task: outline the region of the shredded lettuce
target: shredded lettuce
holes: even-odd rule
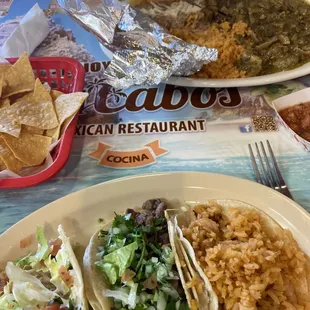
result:
[[[65,296],[70,290],[70,289],[61,278],[58,271],[59,271],[60,267],[63,266],[67,269],[69,268],[70,264],[70,259],[68,253],[62,243],[62,245],[55,258],[53,258],[49,257],[45,262],[45,264],[48,268],[50,272],[51,276],[51,278],[50,282],[54,284],[57,288],[57,292],[61,293]]]
[[[169,276],[169,271],[166,265],[161,263],[157,263],[155,267],[156,269],[157,280],[160,282],[165,282],[165,278]]]
[[[166,308],[167,302],[165,296],[165,294],[161,291],[159,291],[158,295],[157,306],[157,310],[165,310]]]
[[[34,256],[31,257],[31,267],[33,267],[37,264],[40,263],[41,260],[45,261],[48,257],[50,253],[51,250],[48,244],[48,240],[46,238],[42,227],[38,225],[37,228],[36,233],[36,237],[38,242],[38,246],[37,251]]]
[[[32,259],[32,253],[29,253],[29,254],[23,257],[16,259],[14,262],[15,265],[22,268],[26,266],[30,266]]]
[[[167,283],[161,287],[161,290],[169,296],[170,296],[174,299],[178,299],[179,298],[179,294],[175,288],[171,285]]]
[[[107,277],[109,281],[112,285],[115,284],[119,276],[117,267],[113,264],[109,263],[106,263],[102,260],[100,261],[95,262],[96,266],[102,271],[104,272],[104,273]]]
[[[131,264],[135,256],[135,252],[138,248],[138,244],[136,241],[132,243],[104,256],[102,260],[95,262],[96,265],[105,273],[109,280],[112,285],[116,283],[117,279],[116,276],[117,274],[119,279],[122,275]]]
[[[126,284],[131,287],[130,292],[128,298],[128,305],[133,309],[137,308],[136,307],[137,301],[137,295],[138,283],[133,283],[135,282],[131,281]]]
[[[173,265],[175,263],[175,259],[174,254],[171,248],[169,247],[165,247],[163,251],[163,253],[162,257],[163,261],[167,263],[168,264]]]
[[[108,289],[103,291],[103,295],[106,297],[110,297],[120,301],[125,304],[128,304],[128,301],[129,293],[127,288],[121,288],[114,290],[110,290]]]
[[[51,249],[49,246],[48,241],[46,238],[42,227],[38,225],[36,231],[36,238],[38,242],[38,246],[37,250],[35,254],[31,253],[30,253],[23,257],[19,258],[14,261],[15,265],[22,268],[29,266],[37,271],[46,271],[46,268],[41,264],[39,263],[43,260],[44,262],[49,256]]]
[[[21,308],[29,306],[44,305],[57,296],[54,292],[49,290],[41,283],[39,279],[32,275],[28,272],[15,265],[11,262],[8,262],[5,271],[10,281],[13,282],[12,289],[12,294],[16,302]]]

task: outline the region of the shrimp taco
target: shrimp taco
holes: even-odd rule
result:
[[[93,235],[86,250],[83,263],[87,289],[86,293],[90,303],[95,310],[99,309],[108,310],[112,309],[163,310],[176,310],[191,309],[186,297],[189,297],[187,289],[182,286],[184,282],[183,273],[177,272],[181,265],[178,256],[173,249],[175,243],[169,239],[168,226],[164,212],[167,208],[165,201],[158,199],[145,201],[140,212],[129,208],[124,215],[115,215],[114,219]]]
[[[37,227],[36,235],[38,246],[35,253],[31,253],[14,261],[7,262],[4,270],[0,274],[0,310],[14,309],[17,310],[60,310],[70,309],[88,310],[88,304],[85,297],[84,288],[81,270],[69,240],[61,225],[57,228],[59,234],[58,239],[48,241],[45,236],[42,227]]]
[[[284,229],[270,217],[260,210],[243,202],[232,200],[212,200],[202,205],[197,205],[175,215],[171,220],[175,226],[177,238],[181,241],[181,245],[203,279],[207,278],[206,285],[217,297],[218,309],[237,309],[241,310],[270,309],[308,309],[310,305],[310,259],[299,247],[289,230]]]

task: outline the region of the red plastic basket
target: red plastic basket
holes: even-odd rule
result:
[[[82,91],[84,86],[84,82],[85,72],[83,66],[76,60],[66,57],[35,57],[30,59],[31,64],[35,74],[42,82],[48,82],[51,88],[67,93]],[[37,174],[29,176],[16,178],[6,178],[0,179],[0,188],[20,188],[32,186],[39,184],[55,176],[65,165],[69,157],[76,128],[78,117],[78,113],[67,128],[60,142],[51,154],[54,161],[52,165],[43,171]],[[16,62],[18,58],[6,59],[12,64]]]

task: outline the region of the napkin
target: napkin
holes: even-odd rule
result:
[[[30,55],[39,44],[45,39],[49,32],[48,20],[41,9],[38,4],[35,4],[21,20],[19,24],[6,40],[0,49],[0,56],[5,57],[20,57],[25,50]]]

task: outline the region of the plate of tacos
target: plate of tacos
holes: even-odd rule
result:
[[[245,180],[217,174],[183,172],[136,176],[103,183],[66,196],[38,210],[10,228],[0,236],[1,251],[0,256],[0,309],[33,310],[88,309],[101,310],[129,309],[166,310],[204,309],[208,310],[301,309],[306,310],[310,308],[310,215],[301,207],[286,197],[264,186]]]

